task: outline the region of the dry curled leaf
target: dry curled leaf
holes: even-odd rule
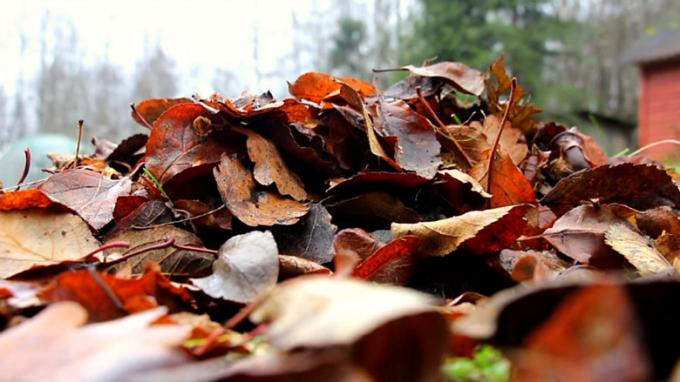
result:
[[[520,236],[526,223],[523,216],[528,206],[519,206],[510,206],[480,211],[472,211],[462,215],[440,220],[410,224],[403,224],[393,223],[391,229],[394,237],[400,237],[408,235],[415,235],[423,240],[419,251],[432,256],[444,256],[454,251],[465,242],[468,249],[477,253],[494,252],[504,248]]]
[[[310,205],[290,199],[285,198],[273,192],[265,190],[256,190],[256,185],[251,172],[236,157],[224,155],[219,164],[214,170],[214,175],[218,189],[226,206],[232,214],[245,224],[252,227],[259,226],[271,226],[276,224],[287,225],[295,224],[309,211]]]
[[[204,292],[212,297],[243,303],[251,302],[260,295],[270,290],[276,283],[279,271],[278,248],[270,231],[252,231],[248,233],[232,237],[220,247],[218,259],[213,263],[213,274],[203,278],[192,278],[192,282]]]
[[[655,247],[650,239],[636,231],[628,225],[619,223],[610,226],[605,233],[605,240],[606,244],[626,258],[638,271],[641,276],[646,276],[655,274],[667,268],[672,266]]]
[[[458,62],[451,62],[445,61],[422,67],[418,67],[411,65],[407,65],[402,68],[407,70],[413,74],[418,76],[442,78],[461,91],[477,96],[481,95],[484,90],[484,82],[486,78],[485,74],[462,63]]]
[[[253,171],[253,175],[256,181],[261,185],[268,186],[274,184],[281,195],[287,195],[298,201],[304,201],[308,199],[304,185],[297,175],[288,168],[275,145],[260,135],[250,129],[240,128],[235,128],[234,130],[247,136],[247,148],[250,159],[255,163]]]

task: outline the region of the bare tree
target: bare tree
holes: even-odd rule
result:
[[[137,65],[133,94],[133,100],[136,101],[154,97],[171,97],[176,96],[178,91],[177,80],[174,61],[163,51],[159,43],[156,43],[155,46],[148,50],[145,56]]]

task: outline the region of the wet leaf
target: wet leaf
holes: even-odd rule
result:
[[[262,225],[271,226],[276,224],[287,225],[294,224],[309,211],[310,206],[265,190],[256,190],[256,185],[251,172],[235,157],[224,155],[214,173],[218,188],[224,202],[231,213],[246,225],[253,227]]]
[[[93,228],[97,230],[102,228],[113,220],[113,213],[118,197],[129,195],[131,190],[131,182],[128,177],[116,180],[108,178],[96,172],[79,169],[74,169],[55,174],[39,186],[39,189],[52,199],[74,211]]]
[[[414,257],[421,241],[417,236],[404,236],[382,246],[373,253],[358,264],[352,273],[352,276],[363,279],[368,280],[397,285],[405,285],[411,275],[415,261]]]
[[[213,273],[208,277],[191,279],[193,283],[210,296],[216,298],[221,298],[231,301],[246,303],[252,302],[257,297],[273,288],[276,283],[279,271],[278,249],[271,232],[252,231],[248,233],[232,237],[220,247],[218,259],[213,263]]]
[[[33,209],[34,210],[0,212],[0,278],[8,278],[34,267],[58,264],[65,261],[74,261],[79,260],[99,246],[98,242],[93,236],[87,224],[80,217],[67,213],[59,213]]]

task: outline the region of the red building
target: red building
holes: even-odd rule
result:
[[[661,32],[644,41],[625,55],[626,61],[634,63],[638,66],[640,71],[639,117],[639,142],[640,146],[666,139],[680,140],[680,28]],[[658,160],[680,157],[680,149],[677,145],[663,144],[646,151],[646,155]]]

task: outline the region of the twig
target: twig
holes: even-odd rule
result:
[[[77,143],[74,162],[73,164],[73,168],[77,168],[79,159],[79,155],[80,147],[82,139],[84,125],[84,121],[79,119],[78,124],[78,132]]]
[[[125,241],[114,241],[112,242],[106,243],[95,249],[83,257],[83,259],[86,259],[98,253],[111,248],[119,248],[123,247],[125,248],[129,248],[131,244],[129,242]]]
[[[185,250],[189,251],[200,252],[215,255],[213,256],[218,256],[219,252],[216,250],[211,249],[203,247],[198,247],[189,245],[174,243],[171,246],[177,249]]]
[[[178,223],[182,223],[187,221],[191,221],[197,219],[210,215],[217,212],[226,206],[223,203],[222,205],[214,209],[198,215],[178,220],[162,223],[152,225],[144,226],[138,226],[134,225],[130,228],[141,230],[145,229],[149,229],[161,226],[177,224]]]
[[[640,148],[628,155],[626,156],[631,157],[637,155],[638,155],[642,152],[650,148],[663,144],[669,144],[680,145],[680,140],[670,139],[664,139],[666,140],[662,140],[650,143]]]
[[[95,282],[102,290],[110,300],[117,309],[122,313],[126,313],[123,303],[121,301],[115,294],[108,285],[101,277],[96,271],[94,267],[87,267],[86,269],[91,276]]]
[[[149,251],[154,250],[166,248],[173,246],[175,241],[175,237],[171,237],[162,242],[154,244],[133,250],[129,253],[125,254],[125,255],[106,263],[101,263],[108,266],[116,264],[125,261],[130,258]]]
[[[41,178],[43,179],[39,179],[32,181],[21,184],[28,186],[28,185],[32,185],[46,181],[49,178]],[[11,186],[0,189],[0,192],[8,192],[13,190],[18,189],[19,185],[13,185],[15,186]]]
[[[29,147],[26,147],[24,151],[25,157],[25,162],[23,170],[21,175],[16,185],[16,190],[18,191],[28,175],[30,169],[31,161],[31,151]]]
[[[131,102],[130,106],[134,115],[141,121],[144,126],[150,129],[152,129],[152,125],[142,116],[136,108],[133,102],[132,104]]]
[[[431,115],[442,131],[446,131],[446,126],[443,122],[435,112],[427,101],[422,94],[420,86],[416,86],[416,93],[421,103],[423,103],[426,108]],[[449,138],[454,144],[457,149],[464,158],[468,165],[468,166],[472,167],[473,165],[472,161],[462,147],[453,136],[449,135]]]
[[[505,110],[502,117],[498,131],[491,149],[489,159],[487,173],[488,171],[487,180],[487,192],[491,193],[492,177],[492,166],[493,162],[500,140],[504,126],[508,116],[510,110],[515,100],[516,91],[517,83],[516,77],[512,77],[511,86],[509,98],[507,102]]]

